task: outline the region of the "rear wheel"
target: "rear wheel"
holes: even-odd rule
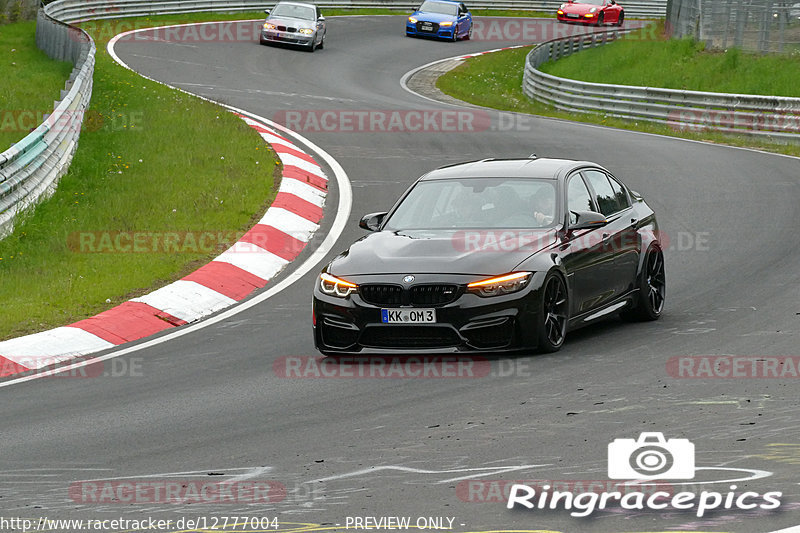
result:
[[[621,12],[619,15],[618,21],[617,22],[617,26],[622,26],[624,21],[624,12]]]
[[[540,352],[549,353],[559,351],[565,339],[568,319],[568,299],[567,290],[562,277],[554,272],[547,276],[543,285],[540,312],[537,319],[538,348]]]
[[[464,38],[464,40],[470,40],[472,36],[473,27],[471,23],[467,34]]]
[[[324,42],[325,36],[323,35],[322,39],[319,44],[317,48],[321,50],[324,49]]]
[[[666,293],[665,269],[663,253],[658,244],[651,244],[647,251],[638,285],[639,293],[637,302],[635,306],[621,313],[622,318],[629,320],[651,321],[659,318],[662,314]]]

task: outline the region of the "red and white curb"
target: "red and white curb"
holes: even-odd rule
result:
[[[281,185],[274,201],[260,221],[227,250],[207,264],[178,281],[79,322],[50,330],[0,342],[0,377],[41,369],[81,356],[90,354],[144,338],[167,329],[193,322],[236,303],[262,287],[300,254],[319,227],[327,192],[327,177],[315,159],[277,131],[262,123],[237,113],[249,125],[256,130],[278,155],[283,165]]]

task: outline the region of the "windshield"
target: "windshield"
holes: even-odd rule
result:
[[[576,3],[588,4],[593,5],[600,6],[604,5],[604,0],[577,0]]]
[[[557,217],[555,182],[551,180],[508,178],[471,178],[428,181],[419,182],[403,200],[385,224],[384,229],[394,231],[425,229],[499,228],[542,228],[552,226]]]
[[[419,11],[432,13],[436,13],[455,16],[457,15],[458,10],[456,5],[447,3],[432,1],[426,1],[420,6]]]
[[[276,16],[300,19],[305,20],[315,20],[315,11],[313,7],[291,4],[277,4],[269,16]]]

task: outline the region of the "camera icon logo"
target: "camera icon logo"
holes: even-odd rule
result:
[[[695,472],[695,448],[693,443],[687,439],[673,439],[665,440],[663,433],[657,432],[642,432],[637,439],[616,439],[608,445],[608,474],[610,479],[693,479]]]

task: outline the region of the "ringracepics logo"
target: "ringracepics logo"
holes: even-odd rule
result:
[[[508,493],[507,509],[519,507],[531,510],[566,510],[574,517],[586,517],[596,511],[614,507],[636,511],[650,510],[657,511],[674,510],[692,512],[702,518],[707,512],[736,509],[743,510],[775,510],[781,505],[782,492],[775,491],[760,493],[749,491],[737,492],[737,485],[729,485],[729,491],[723,492],[702,490],[699,494],[692,491],[652,490],[643,484],[655,480],[671,479],[680,480],[695,478],[695,446],[687,439],[665,439],[663,434],[658,432],[639,434],[637,439],[627,438],[617,439],[608,445],[608,475],[610,479],[623,479],[632,480],[632,485],[642,484],[637,490],[620,490],[576,492],[559,490],[548,484],[544,485],[514,484]]]

